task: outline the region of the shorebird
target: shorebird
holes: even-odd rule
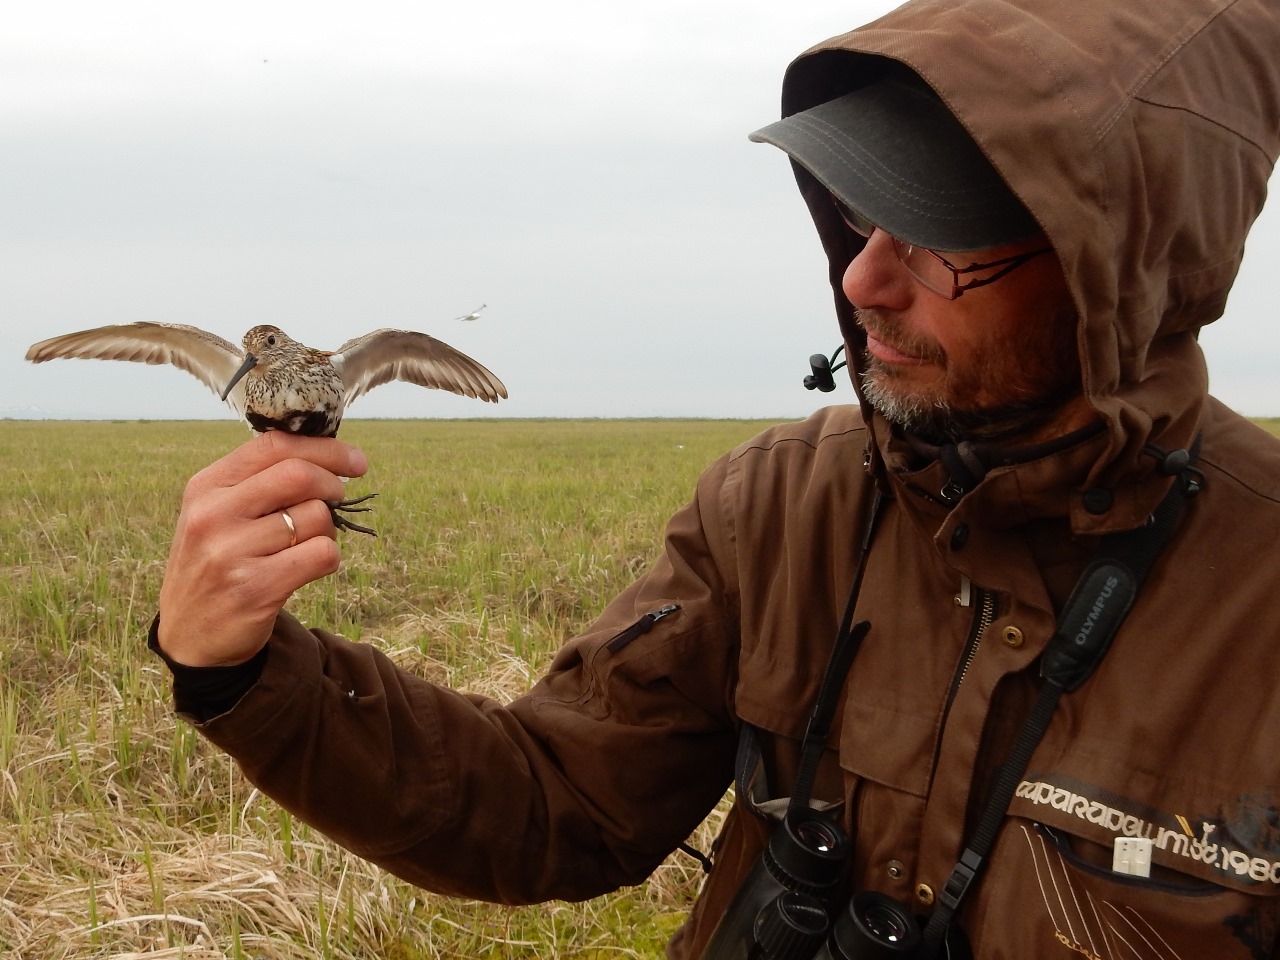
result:
[[[492,402],[508,397],[504,384],[485,367],[442,341],[422,333],[384,328],[345,342],[335,351],[316,350],[298,342],[273,325],[256,325],[244,335],[241,350],[223,338],[194,326],[149,322],[97,327],[48,339],[30,346],[25,358],[35,364],[58,358],[107,359],[173,365],[193,375],[225,400],[256,434],[272,430],[324,437],[336,436],[345,409],[352,401],[380,384],[398,380]],[[372,495],[330,504],[335,527],[371,534],[375,531],[342,517],[339,512],[368,512],[368,507],[354,507]]]
[[[455,318],[456,319],[462,321],[473,321],[478,319],[480,313],[486,306],[486,304],[482,304],[469,313]]]

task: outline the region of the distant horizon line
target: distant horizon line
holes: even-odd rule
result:
[[[471,422],[504,421],[682,421],[698,420],[705,421],[748,422],[765,421],[774,422],[791,421],[805,418],[809,414],[766,416],[727,416],[680,414],[676,415],[625,415],[613,416],[591,415],[541,415],[513,416],[496,414],[489,416],[437,416],[393,417],[344,416],[343,423],[359,421],[376,422],[449,421]],[[0,422],[22,422],[33,423],[50,422],[73,423],[221,423],[244,426],[243,421],[213,417],[190,417],[168,418],[108,416],[93,417],[75,416],[16,416],[0,413]],[[1251,422],[1280,420],[1280,414],[1251,414],[1239,413]],[[829,404],[835,406],[853,404]]]
[[[657,415],[627,415],[611,416],[589,415],[543,415],[521,416],[494,415],[481,417],[473,416],[399,417],[366,417],[344,416],[343,424],[357,421],[376,422],[427,421],[466,421],[470,422],[505,421],[540,421],[555,420],[576,421],[599,420],[637,421],[652,420],[695,420],[744,422],[763,421],[778,422],[798,419],[796,415],[770,416]],[[233,419],[192,417],[168,418],[106,416],[96,417],[70,416],[22,416],[0,415],[0,422],[45,423],[49,422],[70,423],[224,423],[230,426],[245,426],[244,422]]]

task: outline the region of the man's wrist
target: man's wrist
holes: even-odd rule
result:
[[[159,644],[160,618],[158,614],[153,620],[148,633],[147,647],[162,659],[172,676],[175,707],[180,713],[194,717],[200,723],[231,710],[260,677],[268,656],[268,649],[265,645],[252,658],[239,664],[218,666],[193,666],[181,663],[169,657]]]

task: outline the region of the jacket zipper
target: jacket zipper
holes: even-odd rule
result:
[[[671,603],[645,614],[638,620],[609,640],[606,645],[606,649],[611,653],[616,654],[637,638],[650,631],[657,622],[681,609],[679,604]]]
[[[981,588],[973,588],[973,598],[976,602],[976,609],[963,654],[947,695],[939,729],[944,730],[955,698],[980,645],[984,632],[994,619],[995,613],[995,599],[992,593]],[[939,737],[933,761],[933,771],[936,771],[938,755],[941,745],[941,735]]]
[[[944,722],[964,678],[975,656],[985,631],[994,620],[995,603],[993,594],[978,587],[976,593],[978,601],[974,619],[959,668],[950,688],[944,713]]]

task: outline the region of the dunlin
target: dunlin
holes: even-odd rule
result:
[[[346,342],[335,351],[316,350],[297,342],[273,325],[257,325],[244,335],[242,350],[217,335],[189,325],[142,322],[96,328],[56,337],[32,345],[25,359],[37,363],[57,358],[109,359],[173,365],[190,373],[220,395],[256,433],[279,430],[311,436],[335,437],[346,405],[373,388],[396,379],[491,402],[508,397],[505,385],[484,366],[439,340],[423,333],[384,328]],[[331,504],[335,527],[373,534],[373,530],[342,517],[337,511],[366,512],[354,506],[374,495]]]

